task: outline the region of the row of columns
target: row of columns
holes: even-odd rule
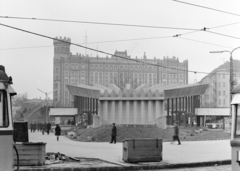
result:
[[[123,100],[118,99],[114,100],[112,99],[110,100],[100,100],[99,105],[99,115],[103,120],[108,122],[110,125],[110,123],[123,124],[137,124],[135,125],[142,124],[140,125],[149,124],[155,124],[154,122],[159,119],[159,117],[163,116],[164,113],[163,108],[163,100],[155,100],[147,99],[149,100],[129,99],[130,100],[122,99]],[[165,128],[166,124],[166,120],[164,120],[164,125],[160,125]]]
[[[79,96],[74,96],[74,107],[78,109],[78,114],[80,114],[87,113],[88,115],[88,124],[91,125],[92,123],[92,117],[91,115],[93,114],[98,115],[98,99],[94,98],[85,97]]]
[[[169,125],[173,125],[175,121],[178,121],[179,125],[181,125],[181,115],[183,114],[185,115],[183,118],[184,125],[186,125],[187,124],[187,116],[189,116],[190,120],[190,123],[188,123],[189,124],[192,125],[193,119],[195,112],[195,108],[201,107],[200,106],[200,101],[199,96],[188,96],[186,97],[182,97],[167,99],[167,124]],[[175,113],[175,117],[174,119],[174,115]],[[171,112],[170,110],[171,108]],[[171,117],[170,115],[171,113]]]

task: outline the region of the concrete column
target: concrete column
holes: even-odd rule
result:
[[[137,104],[139,104],[137,102],[139,101],[135,100],[133,102],[133,124],[138,124],[138,108]],[[139,117],[140,117],[140,116],[139,115]]]
[[[155,105],[155,114],[154,119],[158,118],[163,115],[163,114],[161,110],[161,106],[159,105],[161,105],[160,100],[156,100],[154,101]]]
[[[145,101],[143,100],[141,100],[141,124],[145,124],[146,123],[145,120]]]
[[[98,115],[98,102],[101,100],[95,99],[96,107],[96,115]]]
[[[170,125],[169,112],[169,99],[167,99],[167,125]]]
[[[123,108],[122,104],[122,100],[118,100],[120,101],[117,103],[119,103],[118,110],[118,122],[119,124],[123,124],[123,115],[122,117],[123,113],[122,106]]]
[[[150,121],[151,122],[153,119],[153,105],[151,100],[149,100],[147,101],[148,109],[147,115],[148,121],[148,125]]]
[[[175,101],[176,104],[174,105],[176,106],[175,111],[175,116],[176,116],[175,120],[179,122],[178,108],[178,98],[176,98]]]
[[[115,116],[116,118],[115,114],[116,116],[115,110],[116,112],[115,108],[115,104],[116,102],[117,101],[113,100],[111,102],[111,110],[110,115],[111,119],[111,123],[116,123],[116,122]]]
[[[170,99],[172,100],[172,105],[171,103],[172,107],[171,109],[172,117],[172,126],[174,123],[174,113],[173,115],[174,107],[174,99]]]
[[[130,124],[131,123],[130,119],[131,121],[130,107],[130,102],[128,99],[126,102],[125,110],[126,108],[125,117],[125,124]]]
[[[133,102],[134,103],[131,99],[129,102],[129,106],[130,118],[130,124],[133,124],[134,122],[134,108],[133,104],[134,106]]]
[[[179,112],[180,110],[179,115],[179,125],[183,124],[181,123],[181,119],[182,105],[182,98],[180,96],[179,101]]]

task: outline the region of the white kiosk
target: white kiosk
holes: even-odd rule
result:
[[[232,93],[233,98],[232,99],[231,105],[232,111],[232,119],[231,136],[231,143],[230,141],[232,151],[231,149],[232,162],[231,160],[232,166],[232,171],[240,171],[240,111],[239,113],[240,107],[240,84],[234,88],[234,89]]]

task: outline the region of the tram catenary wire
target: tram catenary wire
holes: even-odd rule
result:
[[[194,71],[181,69],[179,68],[174,68],[161,65],[138,60],[137,59],[127,58],[120,56],[116,55],[106,52],[91,48],[87,47],[74,43],[67,42],[63,40],[58,40],[60,39],[53,38],[49,36],[44,35],[37,33],[22,29],[15,27],[0,23],[0,25],[6,27],[20,31],[31,34],[42,37],[50,39],[55,40],[73,45],[90,50],[101,53],[112,56],[116,56],[115,57],[127,60],[137,62],[144,64],[150,65],[158,67],[167,68],[180,71],[191,72],[196,74],[197,73],[205,74],[209,74],[208,72]]]

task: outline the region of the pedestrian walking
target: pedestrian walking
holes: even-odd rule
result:
[[[58,124],[57,124],[55,128],[55,134],[57,137],[57,141],[59,141],[59,137],[61,134],[61,129]]]
[[[47,132],[48,136],[51,129],[51,123],[49,121],[47,124]]]
[[[177,140],[178,141],[178,145],[182,145],[181,144],[179,137],[179,129],[178,124],[179,123],[175,122],[174,127],[174,132],[173,139],[171,143],[172,143]]]
[[[45,121],[42,125],[42,132],[43,136],[46,130],[46,128],[47,126]]]
[[[112,131],[111,136],[111,142],[109,143],[112,143],[116,144],[116,143],[117,129],[115,125],[115,123],[113,123]]]

